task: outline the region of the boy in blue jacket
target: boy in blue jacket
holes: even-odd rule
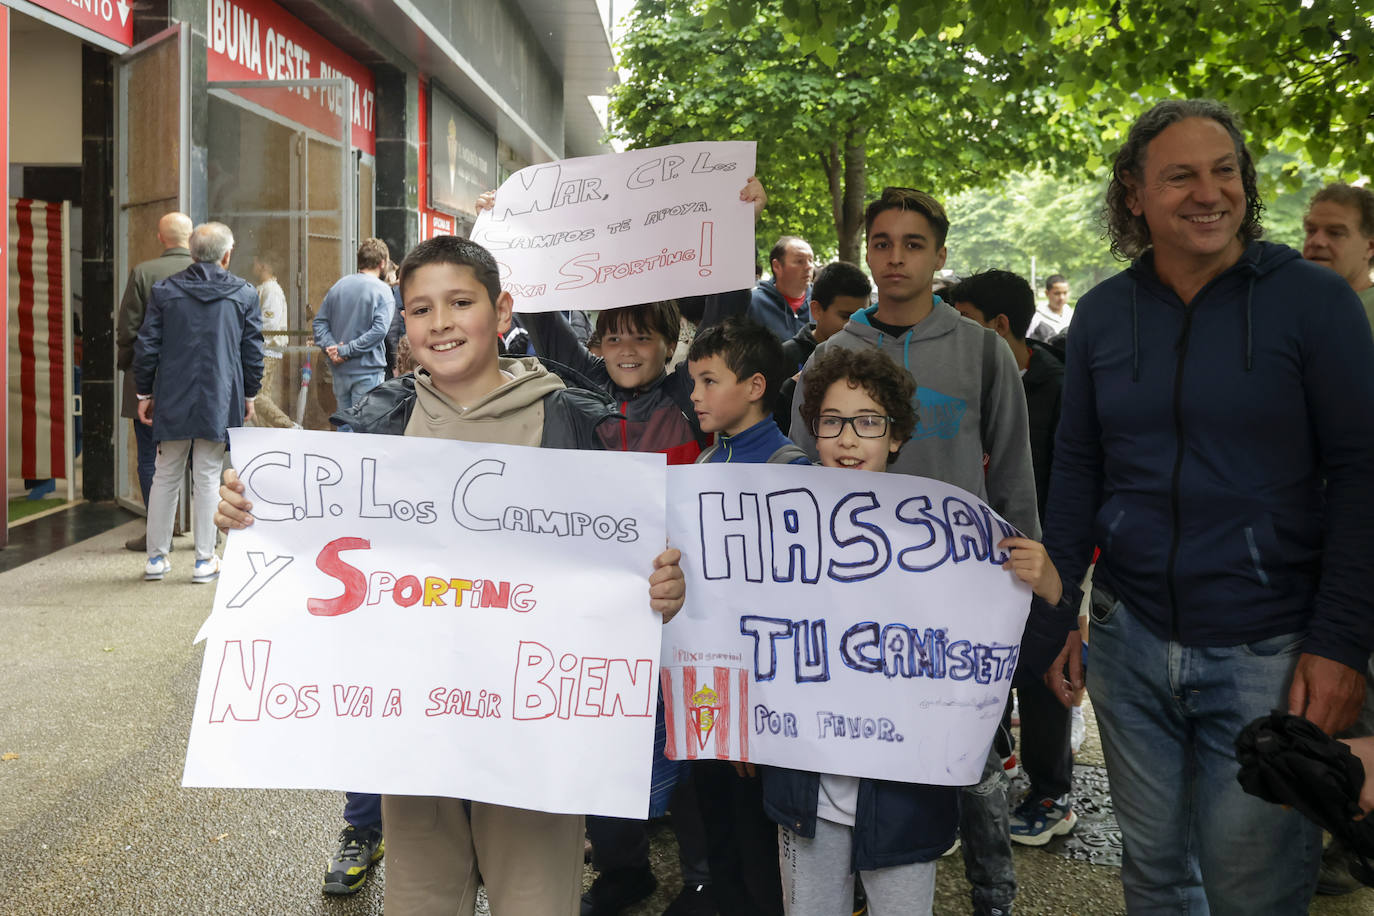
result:
[[[733,318],[699,333],[688,351],[687,362],[693,383],[692,400],[701,429],[717,435],[717,442],[698,457],[698,463],[746,463],[811,464],[806,455],[781,433],[771,415],[771,408],[788,370],[780,341],[766,328],[752,320]],[[706,832],[712,889],[722,916],[780,916],[783,911],[778,864],[777,829],[764,811],[761,785],[752,764],[743,765],[722,761],[695,761],[690,764]]]
[[[717,435],[717,442],[698,457],[698,463],[810,463],[804,452],[783,435],[771,418],[771,409],[788,371],[781,343],[764,327],[750,320],[733,318],[699,333],[688,352],[688,366],[693,382],[692,401],[700,429]]]

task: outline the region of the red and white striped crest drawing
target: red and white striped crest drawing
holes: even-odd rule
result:
[[[11,476],[33,479],[67,476],[68,424],[66,407],[71,395],[71,349],[67,295],[67,225],[63,204],[24,199],[11,199],[9,222],[9,332],[8,352],[10,437],[8,447]]]
[[[749,717],[748,706],[749,670],[736,668],[681,666],[661,669],[667,733],[665,752],[669,758],[677,760],[712,759],[749,760]]]

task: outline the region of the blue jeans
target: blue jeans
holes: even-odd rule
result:
[[[995,743],[990,750],[980,782],[976,785],[961,789],[960,835],[966,877],[971,887],[972,911],[976,916],[1010,912],[1017,893],[1017,887],[1012,856],[1008,799],[1009,784]]]
[[[1098,722],[1116,816],[1122,830],[1124,850],[1122,881],[1130,914],[1268,914],[1305,914],[1314,892],[1321,849],[1320,829],[1297,813],[1245,794],[1236,780],[1235,736],[1251,720],[1287,706],[1287,693],[1304,634],[1290,634],[1232,647],[1189,647],[1154,635],[1120,602],[1093,602],[1088,688]]]
[[[340,411],[350,409],[367,393],[380,384],[384,378],[384,371],[379,369],[374,372],[342,375],[336,370],[333,375],[333,388]]]

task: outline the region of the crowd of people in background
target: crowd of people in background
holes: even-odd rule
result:
[[[1074,830],[1073,761],[1085,739],[1084,690],[1092,700],[1124,847],[1122,880],[1129,913],[1304,913],[1315,891],[1352,891],[1351,849],[1323,846],[1320,828],[1299,814],[1246,794],[1236,780],[1235,736],[1252,719],[1284,709],[1343,739],[1374,773],[1374,528],[1374,192],[1335,184],[1314,196],[1303,222],[1303,252],[1263,241],[1255,168],[1235,115],[1216,102],[1161,101],[1137,120],[1110,168],[1104,213],[1113,251],[1131,264],[1072,303],[1065,276],[1046,276],[1041,301],[1029,281],[999,265],[961,279],[942,275],[952,227],[938,199],[910,188],[885,187],[865,209],[866,264],[815,264],[811,244],[787,234],[768,253],[769,276],[753,289],[585,312],[516,314],[490,254],[475,243],[447,236],[420,243],[396,266],[380,239],[360,244],[356,272],[335,283],[313,318],[314,345],[332,370],[335,426],[355,432],[664,453],[668,462],[807,464],[935,478],[978,495],[1025,536],[1004,541],[1009,570],[1034,588],[1014,689],[979,783],[960,789],[710,761],[676,762],[655,753],[650,816],[671,813],[684,889],[664,914],[846,914],[859,905],[877,916],[931,912],[937,861],[958,849],[978,916],[1012,914],[1018,890],[1011,844],[1039,846]],[[257,289],[228,272],[234,238],[227,227],[168,213],[157,227],[164,254],[135,268],[121,307],[119,341],[148,517],[145,579],[168,575],[176,488],[189,456],[194,469],[195,582],[216,577],[215,530],[253,522],[232,470],[219,482],[227,429],[268,414],[272,425],[300,426],[272,403],[286,303],[268,260],[254,262]],[[470,913],[481,882],[495,914],[616,914],[654,893],[646,822],[557,815],[459,800],[350,794],[323,890],[352,894],[386,851],[389,913]],[[649,580],[650,604],[668,620],[684,600],[677,550],[667,550]],[[1009,799],[1009,769],[1024,767],[1030,792]],[[739,196],[762,210],[765,189],[751,178]],[[584,840],[598,878],[582,892]],[[1374,809],[1374,785],[1359,800]]]

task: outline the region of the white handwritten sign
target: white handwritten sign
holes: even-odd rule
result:
[[[648,805],[661,619],[649,606],[647,579],[664,544],[662,456],[483,445],[422,438],[261,429],[232,430],[232,454],[253,506],[254,526],[229,534],[213,612],[202,631],[207,642],[184,776],[187,786],[307,788],[451,796],[545,811],[644,818]]]
[[[501,268],[503,288],[512,295],[518,312],[617,307],[671,298],[749,288],[754,283],[754,224],[752,204],[739,200],[739,193],[755,170],[754,142],[699,142],[528,166],[512,175],[498,188],[494,208],[479,214],[470,237],[491,251]]]
[[[688,603],[664,630],[662,663],[670,757],[745,760],[819,772],[943,785],[977,783],[1009,689],[1030,600],[1029,590],[999,565],[1005,558],[994,545],[1015,530],[976,497],[955,487],[930,479],[812,467],[749,465],[701,465],[668,469],[669,540],[683,547]]]

